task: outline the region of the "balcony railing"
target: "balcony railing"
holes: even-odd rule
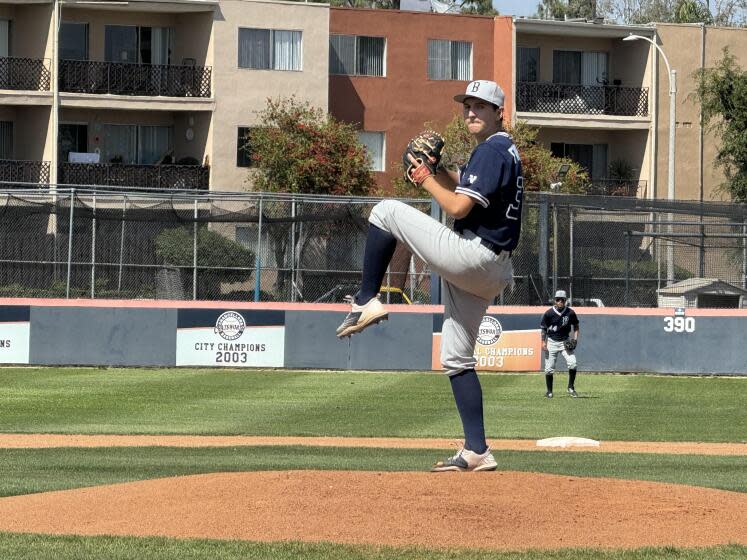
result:
[[[8,160],[0,160],[0,181],[14,183],[35,183],[48,184],[50,180],[50,162],[42,161]],[[2,187],[8,188],[7,183]]]
[[[593,179],[591,183],[586,189],[587,194],[594,195],[619,196],[636,197],[641,189],[645,189],[648,181],[626,181],[615,179]]]
[[[13,90],[50,91],[51,76],[48,59],[14,58],[16,57],[0,57],[0,89]]]
[[[198,97],[203,98],[211,97],[211,67],[139,64],[92,61],[61,60],[59,64],[60,71],[59,86],[61,91],[77,93],[130,95],[137,96]]]
[[[162,189],[209,189],[209,167],[196,165],[148,165],[107,163],[95,164],[66,162],[60,164],[58,180],[59,184],[117,186]]]
[[[517,110],[528,112],[597,115],[632,116],[648,116],[648,88],[640,88],[602,85],[594,86],[528,82],[518,82],[517,87]]]

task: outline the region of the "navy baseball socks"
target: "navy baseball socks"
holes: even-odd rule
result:
[[[575,380],[577,371],[574,367],[574,369],[569,369],[568,393],[571,397],[575,398],[579,396],[575,390]]]
[[[545,374],[545,378],[547,391],[544,397],[551,398],[553,397],[553,374]]]
[[[352,308],[336,332],[338,338],[346,337],[362,331],[367,327],[388,318],[388,314],[379,300],[378,295],[386,271],[396,248],[397,241],[395,236],[370,223],[365,247],[362,280],[360,291],[350,301]]]
[[[464,447],[456,455],[438,463],[432,468],[432,472],[457,471],[487,471],[497,469],[497,464],[485,440],[482,391],[479,379],[474,369],[468,369],[449,377],[457,408],[462,421],[465,437]]]

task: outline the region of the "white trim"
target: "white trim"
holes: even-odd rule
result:
[[[489,200],[479,193],[470,189],[461,186],[457,186],[454,192],[459,194],[463,194],[473,199],[484,208],[487,208],[489,205]]]

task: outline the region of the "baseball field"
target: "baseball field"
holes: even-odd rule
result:
[[[564,395],[565,375],[556,375],[556,398],[545,400],[542,374],[481,374],[487,434],[499,467],[490,473],[429,473],[432,463],[453,453],[461,438],[459,421],[447,378],[436,373],[280,371],[206,369],[2,368],[0,376],[0,558],[7,560],[38,558],[61,560],[88,558],[156,560],[265,558],[478,560],[601,559],[747,559],[747,377],[702,377],[579,373],[576,386],[582,398],[573,399]],[[599,447],[542,448],[537,439],[571,435],[600,441]]]

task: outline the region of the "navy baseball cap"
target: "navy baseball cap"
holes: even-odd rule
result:
[[[454,96],[454,100],[461,103],[466,99],[471,97],[480,99],[499,107],[504,107],[505,94],[498,84],[492,81],[484,80],[477,80],[469,83],[466,88],[465,94]]]

